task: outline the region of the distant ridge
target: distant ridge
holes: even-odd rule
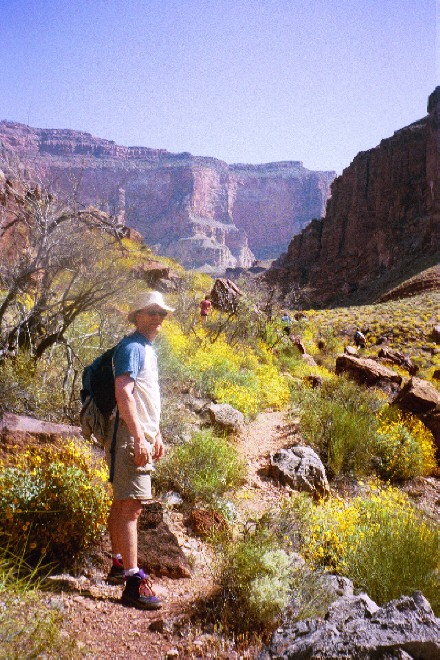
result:
[[[0,168],[7,172],[24,171],[29,178],[38,177],[60,195],[70,195],[78,182],[78,201],[84,204],[93,204],[118,216],[122,222],[135,229],[161,254],[177,259],[186,267],[222,274],[227,267],[249,267],[256,258],[275,258],[287,247],[293,235],[299,232],[313,218],[323,214],[335,172],[318,172],[307,170],[300,161],[287,161],[257,165],[236,164],[230,165],[214,158],[193,156],[187,152],[174,154],[162,149],[120,146],[111,141],[94,137],[88,133],[66,129],[39,129],[4,120],[0,125]]]

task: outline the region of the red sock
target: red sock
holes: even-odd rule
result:
[[[123,563],[121,559],[114,557],[112,558],[113,566],[115,566],[121,568],[123,567]]]

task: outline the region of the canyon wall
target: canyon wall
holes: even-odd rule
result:
[[[18,123],[2,121],[0,125],[0,167],[9,175],[41,180],[58,194],[73,199],[84,205],[92,204],[118,216],[120,222],[137,230],[159,253],[179,260],[184,266],[219,273],[230,267],[249,267],[256,258],[275,258],[287,247],[293,235],[297,233],[313,218],[322,216],[335,173],[309,171],[298,161],[255,165],[229,165],[215,158],[195,157],[188,153],[173,154],[164,150],[141,147],[126,147],[76,131],[52,129],[35,129]]]
[[[287,252],[278,259],[269,275],[270,281],[280,283],[285,294],[294,285],[308,288],[309,303],[322,305],[340,302],[363,302],[374,299],[375,293],[383,292],[389,286],[438,261],[440,229],[440,86],[428,98],[428,116],[400,130],[371,150],[359,153],[348,168],[333,183],[325,217],[311,223],[291,241]]]

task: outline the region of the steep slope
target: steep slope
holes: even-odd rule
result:
[[[314,221],[292,240],[286,253],[279,258],[270,274],[271,280],[279,282],[286,293],[294,283],[311,289],[309,300],[314,304],[327,304],[347,302],[368,302],[401,281],[438,262],[440,227],[440,86],[429,96],[427,117],[400,130],[371,150],[359,153],[348,168],[332,183],[332,192],[324,219]]]
[[[81,204],[93,204],[118,215],[121,221],[139,231],[148,243],[161,253],[179,260],[187,267],[198,267],[221,272],[227,267],[250,266],[255,256],[275,258],[286,248],[293,234],[297,233],[314,217],[321,217],[335,172],[311,172],[296,161],[253,166],[243,165],[229,165],[213,158],[195,157],[188,153],[173,154],[164,150],[119,146],[110,141],[73,130],[37,129],[4,120],[0,125],[0,168],[9,173],[23,172],[30,177],[39,177],[59,194],[74,196]]]

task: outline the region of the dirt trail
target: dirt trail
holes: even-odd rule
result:
[[[295,422],[287,419],[285,412],[262,412],[254,421],[247,425],[236,441],[236,447],[239,453],[246,461],[248,468],[248,476],[246,484],[240,489],[236,495],[238,502],[237,506],[242,519],[254,516],[259,516],[270,507],[276,504],[282,495],[283,489],[278,486],[270,479],[264,475],[264,470],[269,464],[270,454],[281,448],[292,444],[296,426]]]
[[[181,514],[172,514],[173,522],[171,528],[176,535],[182,548],[189,550],[193,558],[193,577],[189,579],[172,580],[166,577],[154,579],[156,593],[164,600],[163,609],[158,612],[144,612],[122,607],[119,602],[121,588],[104,586],[85,580],[82,587],[55,597],[53,606],[62,609],[66,618],[65,630],[74,633],[89,660],[118,659],[129,660],[142,657],[154,660],[169,658],[234,659],[255,657],[252,651],[238,651],[215,634],[207,634],[193,629],[189,622],[190,613],[196,600],[209,594],[213,587],[213,573],[210,566],[210,548],[188,534]],[[248,468],[248,479],[237,494],[236,506],[240,519],[255,518],[280,499],[282,490],[260,472],[268,463],[270,453],[289,444],[292,439],[294,426],[282,412],[267,412],[261,414],[242,431],[235,441],[236,448],[246,461]],[[97,576],[98,584],[104,576]]]

